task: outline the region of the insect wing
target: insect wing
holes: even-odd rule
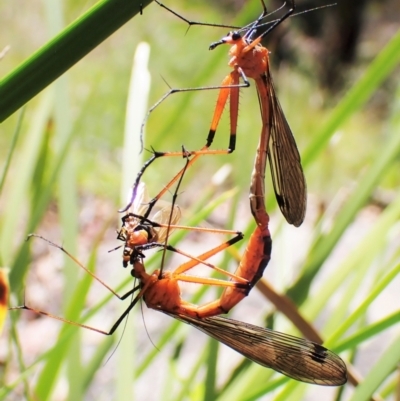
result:
[[[171,207],[165,207],[156,213],[152,220],[156,223],[160,224],[167,225],[167,227],[163,227],[157,228],[157,242],[161,243],[165,241],[167,235],[170,235],[174,228],[170,226],[178,223],[181,217],[181,211],[179,207],[175,204],[171,214]]]
[[[219,317],[199,319],[183,315],[172,315],[171,316],[191,325],[224,344],[235,350],[251,360],[261,365],[275,370],[289,377],[302,382],[327,386],[337,386],[342,385],[347,382],[346,365],[339,356],[322,346],[311,341],[235,320]]]
[[[138,215],[143,215],[145,212],[148,206],[148,195],[146,185],[142,182],[140,182],[137,188],[137,191],[130,209],[130,212],[135,214]],[[129,194],[129,199],[131,198],[132,194]]]
[[[269,149],[268,153],[273,184],[276,197],[280,208],[287,221],[297,227],[300,226],[304,219],[306,207],[306,183],[301,164],[300,157],[294,137],[277,98],[270,73],[268,70],[263,78],[267,87],[270,110],[270,118],[271,136],[269,142]]]

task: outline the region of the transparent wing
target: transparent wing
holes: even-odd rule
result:
[[[154,218],[152,218],[152,221],[159,224],[168,225],[174,225],[178,223],[181,217],[181,211],[180,209],[176,204],[171,212],[171,205],[163,208],[155,214]],[[174,229],[173,227],[166,227],[160,227],[155,229],[157,233],[157,242],[162,243],[166,240],[166,236],[171,234]]]
[[[146,186],[144,182],[140,182],[137,188],[136,196],[135,197],[131,207],[130,207],[129,211],[134,214],[140,215],[144,214],[148,206],[148,199],[149,199]],[[129,194],[129,199],[130,199],[132,194]]]
[[[300,226],[304,219],[306,208],[306,183],[301,164],[300,156],[291,130],[276,96],[272,78],[268,70],[263,77],[267,90],[270,109],[270,124],[271,130],[268,155],[275,194],[280,208],[287,221],[296,226]]]
[[[298,381],[327,386],[336,386],[343,385],[347,380],[347,373],[346,366],[342,359],[334,353],[322,346],[308,340],[238,321],[221,317],[215,317],[199,319],[183,315],[168,314],[171,316],[191,325],[224,344],[230,347],[251,360],[265,367],[270,368]]]

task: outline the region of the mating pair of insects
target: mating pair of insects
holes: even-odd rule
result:
[[[271,368],[297,380],[322,385],[343,385],[346,381],[346,366],[339,357],[319,344],[274,331],[218,316],[226,313],[244,298],[261,277],[270,259],[272,243],[269,228],[269,216],[265,207],[265,174],[267,159],[269,159],[273,185],[279,207],[289,223],[299,227],[304,218],[306,205],[306,186],[299,155],[293,136],[276,96],[269,68],[268,50],[261,45],[262,38],[293,13],[295,5],[293,0],[290,10],[257,37],[257,31],[264,25],[263,20],[268,13],[262,0],[263,12],[257,20],[243,28],[231,32],[219,41],[212,44],[210,50],[222,44],[231,45],[229,66],[233,68],[219,87],[212,87],[220,90],[206,145],[198,151],[166,152],[155,152],[139,173],[134,184],[130,201],[121,212],[126,212],[117,238],[123,242],[123,267],[131,266],[131,274],[140,284],[121,297],[89,271],[65,250],[59,247],[97,280],[109,289],[120,299],[125,299],[137,292],[135,298],[109,331],[93,330],[108,335],[112,335],[139,300],[143,299],[148,307],[165,313],[195,327],[261,365]],[[202,155],[231,153],[235,148],[239,93],[240,88],[249,86],[249,77],[255,81],[259,97],[262,127],[250,184],[250,208],[256,224],[240,263],[235,273],[230,273],[215,266],[208,262],[209,258],[244,238],[240,232],[179,226],[180,211],[175,202],[185,171]],[[165,156],[183,156],[186,162],[184,167],[157,196],[144,205],[142,177],[147,168],[158,158]],[[187,254],[169,244],[170,232],[180,228],[231,234],[233,238],[196,257]],[[189,282],[223,287],[224,291],[219,299],[200,306],[189,303],[181,299],[180,282]],[[163,270],[163,257],[160,269],[150,273],[146,271],[144,260],[145,252],[152,248],[160,248],[164,256],[167,251],[176,252],[189,257],[189,261],[182,264],[172,272]],[[210,150],[225,105],[229,98],[231,129],[228,150]],[[212,278],[200,278],[186,273],[198,265],[205,265],[227,276],[228,280]],[[176,183],[172,206],[162,209],[151,218],[151,213],[158,200]],[[172,93],[191,89],[177,90],[173,89],[166,94],[149,112]],[[33,310],[40,313],[57,318],[45,312]],[[32,309],[24,304],[20,309]],[[172,11],[157,1],[163,7],[177,15]],[[87,328],[94,329],[84,325],[78,325]]]

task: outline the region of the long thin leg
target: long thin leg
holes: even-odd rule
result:
[[[267,16],[270,16],[284,8],[286,4],[286,2],[283,3],[281,7],[269,13],[268,12],[264,1],[261,0],[261,3],[263,10],[262,14],[253,22],[247,25],[242,27],[230,25],[202,22],[190,20],[181,15],[170,8],[166,6],[157,0],[154,0],[157,4],[188,24],[188,31],[191,26],[204,26],[220,28],[225,28],[234,29],[240,32],[245,31],[249,31],[260,28],[264,26],[271,25],[269,32],[282,22],[284,19],[300,15],[308,12],[322,9],[327,7],[331,7],[336,5],[336,3],[329,4],[316,7],[309,9],[297,13],[293,13],[296,7],[294,0],[291,3],[290,9],[287,14],[290,14],[283,17],[263,23],[260,22]]]
[[[236,271],[231,277],[234,281],[229,282],[213,279],[188,276],[182,274],[201,263],[215,269],[215,267],[204,262],[209,258],[239,240],[240,235],[181,265],[172,273],[166,272],[148,288],[148,292],[145,295],[145,300],[148,307],[174,313],[180,313],[200,318],[226,313],[246,296],[261,277],[270,259],[271,249],[271,238],[267,227],[257,227],[251,237],[241,261]],[[183,281],[203,284],[224,286],[225,290],[220,298],[201,306],[191,304],[181,299],[178,281]],[[145,272],[142,264],[135,268],[135,276],[145,283],[149,277]],[[183,254],[171,246],[167,246],[166,249]]]
[[[227,84],[230,82],[229,73],[223,80],[221,85],[200,87],[194,88],[172,88],[166,93],[151,107],[146,115],[145,119],[143,121],[141,128],[141,136],[143,133],[144,127],[151,113],[162,103],[171,95],[177,93],[198,91],[211,90],[224,90],[232,88],[239,88],[248,87],[251,85],[244,75],[243,77],[244,83],[231,84]]]
[[[211,279],[206,279],[181,275],[176,273],[182,271],[186,271],[193,266],[198,264],[199,260],[194,260],[182,265],[174,272],[166,272],[158,281],[154,282],[145,295],[145,299],[147,306],[151,308],[174,313],[183,314],[200,318],[226,313],[245,297],[246,297],[254,285],[261,277],[265,268],[270,260],[271,242],[270,236],[264,231],[257,227],[250,239],[248,245],[240,263],[234,275],[240,278],[240,282],[236,281],[229,285],[224,285],[225,289],[221,297],[216,300],[200,306],[191,304],[181,299],[178,281],[194,282],[215,285],[222,285],[222,282]],[[138,271],[137,277],[144,282],[148,277],[143,272],[142,277]],[[211,251],[200,256],[201,259],[209,256],[209,253],[215,254],[215,248]]]
[[[144,291],[141,291],[129,305],[123,313],[113,325],[109,331],[106,331],[90,326],[72,321],[55,315],[38,309],[32,308],[26,305],[24,299],[24,305],[15,307],[9,308],[9,310],[26,310],[49,317],[56,320],[78,327],[80,327],[106,335],[112,335],[121,323],[126,317],[142,296]],[[119,300],[124,300],[135,292],[141,287],[137,286],[132,289],[122,296],[117,298],[121,299]]]
[[[179,275],[188,271],[198,265],[201,261],[205,261],[211,257],[224,250],[243,239],[243,233],[237,232],[235,237],[223,243],[200,255],[195,258],[191,257],[187,254],[169,245],[168,244],[167,249],[174,252],[192,258],[188,262],[184,263],[174,270],[173,275]],[[221,272],[221,270],[225,274],[230,275],[226,271],[219,269],[215,269]],[[214,266],[210,264],[206,264],[210,267],[214,268]]]
[[[206,26],[222,28],[237,29],[241,29],[242,27],[235,26],[231,25],[220,24],[208,23],[194,21],[190,20],[179,14],[170,8],[166,6],[159,1],[155,0],[156,3],[160,6],[165,9],[169,12],[174,15],[178,18],[185,22],[189,25],[189,30],[190,26],[193,26],[197,25],[202,26]]]
[[[60,250],[65,254],[80,267],[88,274],[114,295],[116,297],[121,300],[125,299],[126,298],[126,294],[122,296],[121,296],[117,293],[103,281],[87,268],[76,258],[71,254],[63,247],[54,243],[46,238],[36,234],[29,234],[27,238],[27,241],[31,239],[33,237],[38,238],[46,242],[50,245]]]
[[[179,171],[157,196],[150,201],[146,217],[149,215],[152,209],[157,202],[171,187],[182,175],[184,170],[192,166],[199,157],[203,155],[215,155],[232,153],[235,149],[238,112],[239,92],[239,88],[244,87],[249,87],[250,83],[243,71],[240,69],[233,71],[225,77],[221,86],[215,87],[178,89],[174,89],[170,91],[158,102],[149,111],[143,125],[151,112],[156,107],[171,94],[180,91],[212,89],[220,89],[206,144],[202,149],[195,151],[187,151],[192,157],[185,168]],[[230,95],[230,116],[231,130],[229,140],[228,149],[216,150],[209,149],[215,136],[216,130],[223,112],[224,107]],[[126,212],[132,205],[137,194],[137,190],[141,179],[148,167],[157,159],[161,157],[185,157],[184,152],[161,152],[153,150],[153,155],[143,166],[139,172],[135,180],[130,201],[124,208],[119,210],[120,213]],[[243,78],[244,84],[239,84],[239,77]]]
[[[165,9],[169,12],[188,24],[188,31],[191,26],[203,26],[223,28],[228,28],[237,30],[239,32],[246,31],[250,31],[256,28],[264,25],[268,25],[280,20],[279,19],[275,21],[270,21],[264,24],[259,24],[267,15],[271,15],[284,7],[285,3],[279,8],[273,12],[269,14],[268,13],[264,0],[261,0],[261,3],[263,10],[261,14],[255,21],[250,23],[247,25],[241,27],[232,25],[220,24],[201,22],[190,20],[181,15],[170,8],[166,6],[157,0],[155,1],[158,5]]]
[[[64,253],[88,274],[111,292],[115,296],[120,300],[124,300],[140,289],[140,291],[121,316],[117,320],[109,331],[102,330],[86,325],[72,321],[38,309],[32,308],[26,304],[25,299],[24,300],[24,305],[10,308],[12,310],[20,309],[27,310],[67,323],[80,327],[82,327],[106,335],[111,335],[125,318],[147,290],[154,282],[158,280],[158,274],[151,276],[147,275],[147,279],[142,281],[140,285],[133,288],[125,294],[121,296],[82,264],[79,260],[69,253],[66,249],[39,235],[34,234],[30,234],[27,239],[28,240],[33,237],[39,238],[45,241],[50,245],[60,250]],[[181,181],[181,179],[176,188],[173,198],[173,205],[175,204]],[[189,162],[189,157],[183,148],[182,151],[186,156]],[[230,230],[218,230],[224,233]],[[141,264],[137,258],[136,265]],[[164,252],[167,244],[163,244]],[[168,238],[168,234],[167,232],[166,242]],[[169,223],[171,222],[171,215]]]

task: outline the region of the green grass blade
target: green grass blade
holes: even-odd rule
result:
[[[400,264],[396,266],[383,277],[382,277],[376,285],[370,292],[368,295],[358,307],[342,324],[326,341],[325,344],[327,347],[331,346],[341,338],[346,331],[355,324],[356,321],[362,317],[365,313],[368,307],[382,292],[400,273]]]
[[[217,368],[217,360],[218,356],[219,344],[215,339],[209,339],[207,347],[207,361],[206,359],[207,370],[206,377],[204,385],[205,389],[204,394],[204,401],[215,399],[216,395]]]
[[[358,330],[353,334],[339,342],[337,344],[334,349],[338,353],[355,347],[365,341],[373,337],[383,331],[399,323],[400,319],[400,312],[394,312],[394,313],[379,321],[362,328]]]
[[[140,11],[143,8],[149,4],[151,0],[101,0],[79,18],[68,26],[59,34],[3,79],[0,83],[0,123],[65,72]]]
[[[60,152],[56,155],[54,165],[49,167],[50,173],[50,177],[46,183],[42,186],[42,190],[40,192],[40,197],[36,199],[27,225],[27,230],[26,234],[33,232],[40,221],[45,212],[52,195],[52,190],[59,177],[60,172],[73,140],[75,132],[73,130],[60,147]],[[10,275],[10,284],[14,291],[18,291],[22,284],[22,279],[25,275],[27,264],[26,262],[29,248],[27,242],[23,242],[16,254],[17,255],[12,265],[13,266]],[[28,174],[27,169],[22,170]],[[10,223],[14,223],[15,220]]]
[[[19,165],[26,167],[17,171],[13,178],[14,183],[9,192],[7,198],[7,204],[11,205],[7,208],[7,212],[4,216],[1,227],[0,240],[1,252],[4,265],[12,266],[12,242],[16,235],[17,228],[15,223],[18,219],[25,200],[28,198],[28,190],[36,165],[37,167],[42,142],[46,131],[46,125],[50,114],[53,97],[52,91],[48,91],[41,96],[41,101],[33,118],[32,119],[30,129],[23,139],[23,149],[19,151],[16,161]],[[10,286],[14,291],[16,280],[15,274],[12,269],[10,276]]]
[[[76,177],[74,161],[72,152],[68,152],[59,174],[58,183],[58,204],[61,227],[65,243],[72,255],[77,255],[78,221],[78,199],[76,185]],[[68,88],[68,75],[64,75],[55,84],[54,119],[55,147],[60,149],[73,131]],[[69,383],[75,383],[70,388],[68,394],[68,400],[82,399],[82,383],[81,342],[81,334],[78,330],[71,342],[70,347],[65,359],[66,365],[66,376]],[[63,272],[64,276],[63,285],[62,309],[66,310],[71,300],[75,295],[74,290],[77,284],[78,276],[76,272],[77,267],[70,258],[64,255],[64,261]],[[53,36],[64,27],[63,17],[63,10],[60,3],[55,3],[50,0],[44,0],[49,36]],[[73,314],[79,316],[80,309]],[[72,317],[66,314],[67,319]],[[80,300],[84,304],[84,299]]]
[[[281,376],[276,379],[273,379],[274,374],[273,370],[263,368],[256,364],[252,363],[247,370],[242,372],[237,379],[221,392],[218,398],[218,401],[227,401],[236,398],[242,400],[256,400],[263,395],[275,390],[284,384],[288,382],[288,378]]]
[[[374,164],[366,171],[343,208],[335,219],[335,224],[329,233],[317,237],[313,244],[301,276],[297,282],[289,289],[287,294],[298,303],[303,302],[307,295],[310,284],[312,280],[348,226],[353,220],[356,214],[366,202],[368,198],[387,172],[391,169],[393,162],[397,157],[400,151],[400,136],[395,134],[400,126],[400,87],[398,87],[396,98],[392,112],[392,118],[387,130],[390,135],[388,139],[377,153],[380,156],[375,159]]]
[[[349,401],[368,401],[382,383],[397,367],[400,359],[400,337],[396,337],[390,346],[388,346],[374,366],[371,369],[360,385],[358,385]]]
[[[111,348],[115,343],[114,337],[106,337],[96,348],[96,352],[91,360],[85,366],[83,370],[82,383],[84,392],[86,392],[93,381],[95,376],[99,369],[99,367],[104,365],[104,361],[109,352]]]
[[[326,146],[329,140],[338,128],[367,101],[374,92],[400,62],[400,30],[392,38],[382,51],[376,57],[366,70],[363,76],[349,91],[346,95],[336,107],[320,132],[302,156],[302,163],[305,168],[311,163]]]
[[[24,115],[25,109],[26,108],[22,108],[20,113],[18,117],[17,125],[13,134],[13,135],[10,148],[4,165],[3,173],[1,174],[0,183],[0,197],[2,192],[3,188],[7,175],[8,171],[14,152],[18,139],[19,135],[21,131],[21,127]]]
[[[127,196],[136,176],[143,164],[143,154],[139,155],[141,139],[141,124],[147,112],[151,78],[148,69],[148,65],[150,54],[150,46],[146,43],[140,43],[137,47],[133,58],[127,104],[126,107],[125,126],[122,171],[120,203],[125,206]],[[136,308],[130,312],[131,321],[125,328],[125,336],[126,340],[121,342],[119,348],[117,356],[118,360],[118,366],[125,366],[118,374],[116,378],[116,394],[115,401],[119,400],[134,399],[133,388],[131,384],[132,374],[135,370],[136,350],[135,351],[136,339],[136,332],[138,317],[137,309]],[[127,306],[122,302],[118,309],[118,313],[122,314]]]
[[[50,397],[55,385],[62,365],[67,362],[68,353],[71,351],[71,343],[73,345],[74,337],[79,334],[80,328],[66,324],[62,326],[55,345],[49,354],[45,365],[41,371],[35,390],[35,392],[41,400],[46,400]],[[66,311],[66,315],[73,321],[78,321],[81,312],[84,307],[85,301],[93,279],[89,275],[84,275],[78,286],[74,291],[74,297],[71,299]],[[92,253],[91,258],[87,266],[92,272],[96,263],[95,255],[97,251],[97,246],[95,246]],[[75,269],[79,269],[76,265]]]
[[[315,319],[325,305],[334,294],[335,292],[339,290],[349,273],[357,269],[365,273],[371,263],[376,257],[385,248],[387,239],[386,234],[399,218],[400,214],[400,193],[383,213],[382,213],[374,226],[374,229],[367,233],[357,246],[346,259],[343,263],[336,268],[325,282],[319,286],[319,290],[315,296],[321,301],[315,304],[311,299],[304,302],[303,309],[309,319]]]
[[[170,399],[174,401],[183,401],[187,400],[189,394],[192,386],[196,383],[196,377],[201,367],[205,365],[207,353],[201,353],[198,359],[194,365],[191,371],[187,376],[182,384],[179,394],[175,397]],[[175,358],[173,361],[179,363]],[[195,397],[191,397],[192,400]]]

